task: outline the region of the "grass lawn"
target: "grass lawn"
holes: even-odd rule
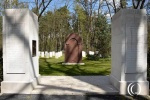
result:
[[[85,75],[109,75],[110,73],[111,65],[110,58],[105,59],[101,59],[98,61],[96,61],[86,60],[84,57],[82,62],[86,64],[84,65],[62,65],[63,61],[64,61],[64,57],[60,57],[59,59],[51,58],[48,59],[44,58],[40,58],[40,62],[39,64],[40,66],[39,71],[40,69],[40,74],[43,75],[61,76],[67,76],[71,75],[69,76]]]

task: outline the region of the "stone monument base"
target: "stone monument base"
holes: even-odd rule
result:
[[[36,77],[38,78],[34,78],[32,81],[28,82],[22,81],[23,82],[19,81],[15,81],[9,82],[11,81],[7,82],[9,81],[2,81],[1,84],[1,93],[10,93],[25,94],[30,94],[33,90],[40,82],[40,77]]]
[[[85,63],[62,63],[62,65],[85,65]]]
[[[133,96],[133,93],[136,93],[135,91],[137,91],[137,92],[138,93],[136,94],[143,95],[148,95],[149,93],[149,82],[147,81],[120,81],[116,79],[113,75],[110,75],[110,81],[112,85],[116,88],[118,88],[116,89],[120,92],[118,93],[123,95],[132,94]],[[133,90],[135,89],[133,88],[140,89],[138,91],[137,90]],[[138,83],[138,88],[137,86]]]

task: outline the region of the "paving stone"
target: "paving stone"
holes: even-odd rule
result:
[[[31,94],[40,94],[57,95],[84,95],[88,93],[88,94],[92,93],[101,94],[118,94],[118,91],[111,85],[109,80],[109,76],[42,76],[41,79],[41,83],[33,90]]]

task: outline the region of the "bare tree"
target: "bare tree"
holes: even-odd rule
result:
[[[36,12],[35,12],[38,16],[38,22],[40,18],[44,12],[51,2],[53,0],[35,0],[36,10]]]
[[[112,19],[111,12],[109,5],[110,5],[107,0],[105,0],[107,5],[110,16]]]
[[[146,0],[132,0],[133,8],[135,9],[139,9],[137,8],[142,9],[144,8],[144,4]]]

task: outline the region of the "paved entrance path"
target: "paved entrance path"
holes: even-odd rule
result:
[[[109,80],[109,76],[43,76],[42,75],[40,84],[33,90],[31,94],[40,94],[57,95],[78,95],[95,94],[118,94],[118,91],[111,85]]]

